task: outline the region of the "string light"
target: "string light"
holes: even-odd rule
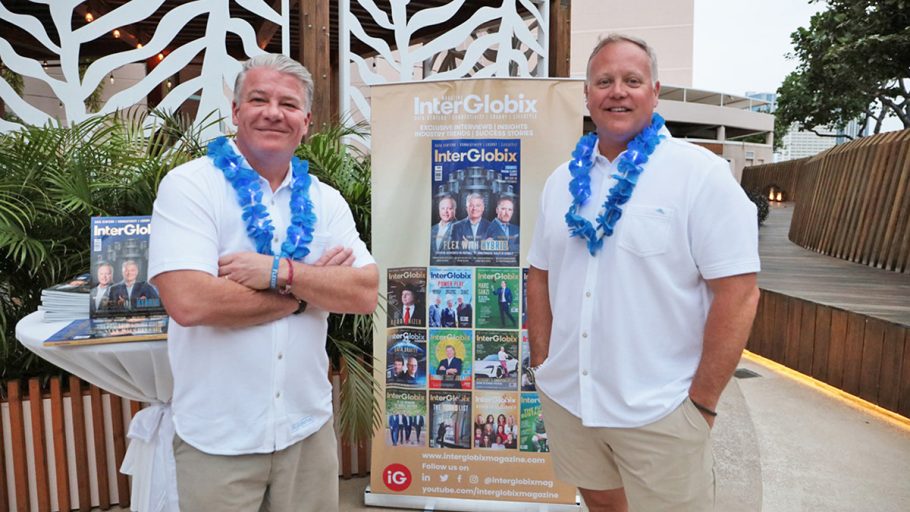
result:
[[[138,49],[139,49],[143,48],[143,44],[141,42],[137,42],[136,47]]]
[[[87,12],[85,15],[85,21],[90,23],[91,22],[94,20],[94,17],[91,12]]]
[[[170,79],[169,79],[166,81],[166,85],[167,89],[171,89],[172,87],[172,83]]]
[[[113,37],[119,39],[121,35],[119,29],[114,29],[112,33]]]
[[[115,81],[113,73],[111,73],[109,79],[109,80],[112,85]]]
[[[158,61],[162,61],[164,59],[164,55],[163,53],[159,53],[158,55],[157,53],[157,59]]]

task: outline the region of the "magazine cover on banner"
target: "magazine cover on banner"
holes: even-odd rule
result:
[[[372,441],[370,490],[363,497],[367,505],[397,508],[455,510],[578,510],[575,488],[555,478],[539,401],[527,371],[526,258],[545,181],[553,170],[568,159],[582,129],[583,89],[581,80],[474,79],[374,86],[371,90],[372,136],[372,252],[385,274],[380,293],[385,299],[385,317],[374,326],[375,375],[381,386],[382,419]]]

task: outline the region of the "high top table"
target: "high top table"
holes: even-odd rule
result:
[[[16,325],[16,338],[28,349],[40,357],[72,374],[105,390],[128,399],[151,404],[135,415],[130,424],[128,435],[130,442],[120,472],[132,476],[131,509],[140,512],[179,512],[177,499],[176,472],[173,451],[174,428],[170,406],[173,389],[173,380],[167,354],[166,341],[131,342],[73,346],[44,346],[43,341],[67,325],[68,322],[43,322],[43,312],[38,311],[25,317]]]

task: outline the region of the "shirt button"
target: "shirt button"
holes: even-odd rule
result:
[[[279,361],[283,359],[283,354],[281,353],[279,353],[277,357]]]
[[[591,292],[589,291],[586,292],[586,297],[590,298],[591,296]]]
[[[582,373],[583,376],[587,376],[588,375],[588,371],[587,370],[583,370]]]
[[[587,332],[583,332],[582,335],[583,338],[587,338],[588,337],[588,333]]]
[[[277,238],[276,236],[274,239],[273,237],[273,242],[277,243],[279,240],[278,236]]]
[[[276,399],[280,398],[281,394],[280,391],[275,393],[277,394],[275,395]]]

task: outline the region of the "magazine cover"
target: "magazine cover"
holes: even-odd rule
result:
[[[444,448],[467,449],[471,448],[471,393],[454,391],[429,391],[429,446],[433,448]]]
[[[519,262],[520,230],[519,194],[520,188],[520,139],[453,139],[432,141],[432,212],[430,242],[430,265],[456,265],[517,266]]]
[[[427,443],[426,418],[427,409],[426,402],[426,391],[386,390],[386,446],[407,446],[424,447]]]
[[[93,217],[91,221],[91,262],[92,284],[90,295],[90,317],[94,319],[166,314],[156,288],[147,279],[148,252],[151,216],[133,216],[129,217]]]
[[[426,333],[425,329],[406,328],[388,329],[388,339],[386,381],[387,386],[410,387],[418,387],[422,388],[426,386]]]
[[[472,377],[471,364],[473,352],[472,334],[470,330],[450,329],[431,329],[429,336],[429,369],[430,379],[429,388],[472,389]]]
[[[161,322],[149,322],[144,325],[138,325],[128,329],[124,329],[118,325],[107,328],[96,329],[91,320],[86,318],[74,320],[68,325],[45,340],[43,344],[47,346],[78,345],[85,345],[163,340],[167,338],[167,316],[159,316]]]
[[[501,392],[474,392],[474,448],[501,449],[514,449],[518,448],[519,424],[519,406],[517,393]]]
[[[527,329],[527,283],[529,268],[521,268],[522,276],[522,287],[521,285],[522,294],[521,307],[522,329]]]
[[[527,330],[522,330],[521,333],[521,386],[521,391],[536,391],[536,386],[530,371],[530,348]]]
[[[475,358],[473,367],[474,375],[474,388],[480,390],[504,390],[517,391],[517,386],[519,375],[519,340],[517,332],[509,331],[475,331]]]
[[[473,269],[466,268],[432,267],[429,269],[428,292],[430,305],[428,309],[429,327],[458,328],[471,328],[473,324]]]
[[[425,317],[426,273],[426,267],[408,267],[388,269],[387,296],[387,325],[391,327],[402,326],[425,327],[426,323]]]
[[[548,452],[547,436],[545,428],[544,418],[537,393],[521,393],[521,411],[520,424],[521,428],[520,441],[520,450],[527,452]]]
[[[516,268],[507,269],[497,268],[477,268],[476,273],[476,322],[475,327],[479,329],[519,329],[518,321],[519,317],[520,270]]]

